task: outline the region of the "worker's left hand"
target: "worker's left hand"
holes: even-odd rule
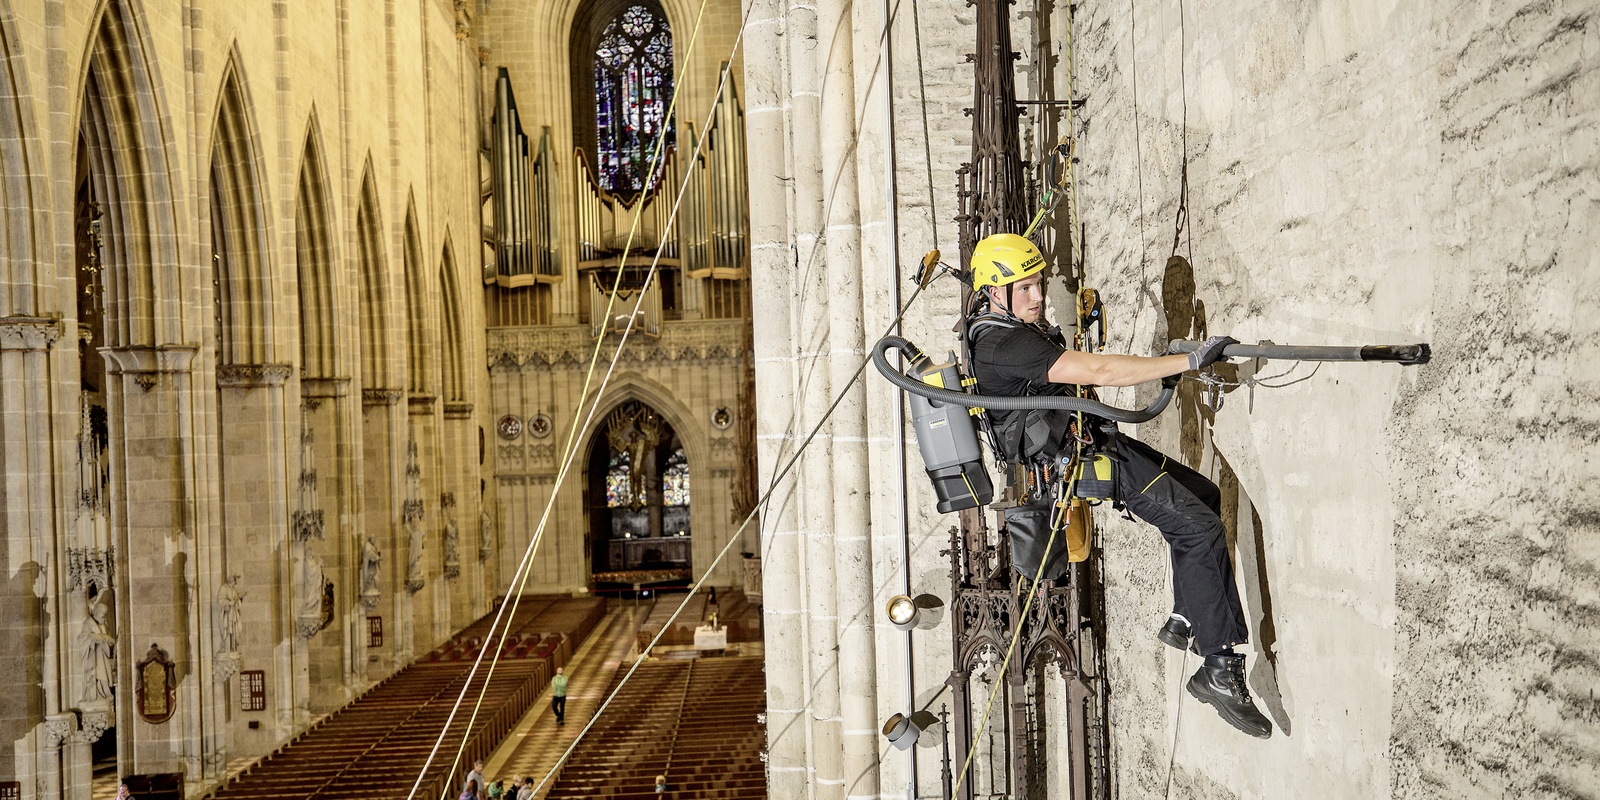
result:
[[[1232,337],[1228,336],[1211,336],[1194,351],[1188,354],[1188,364],[1190,370],[1198,370],[1224,359],[1223,350],[1228,346],[1239,342]]]

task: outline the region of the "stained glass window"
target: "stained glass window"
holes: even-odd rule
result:
[[[668,459],[662,477],[662,487],[663,505],[668,506],[688,506],[690,501],[690,476],[685,452],[680,446]]]
[[[672,92],[673,66],[671,33],[666,18],[643,4],[628,7],[604,28],[595,51],[596,160],[595,169],[602,188],[612,194],[627,195],[643,190],[657,138],[665,128],[667,146],[673,143],[672,120],[666,115]]]
[[[607,506],[611,508],[621,508],[630,504],[630,457],[628,453],[612,453],[606,478],[606,486]]]

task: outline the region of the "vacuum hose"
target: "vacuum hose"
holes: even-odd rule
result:
[[[1039,396],[1017,397],[988,396],[938,388],[909,377],[888,363],[886,353],[891,348],[900,351],[908,362],[926,357],[917,347],[900,336],[885,336],[873,348],[872,359],[876,368],[890,382],[907,391],[934,401],[968,407],[979,407],[991,410],[1016,410],[1049,409],[1082,412],[1116,422],[1141,423],[1153,419],[1165,409],[1174,394],[1174,388],[1165,387],[1149,406],[1141,410],[1123,409],[1092,400],[1070,396]]]

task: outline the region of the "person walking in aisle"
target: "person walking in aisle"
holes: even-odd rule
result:
[[[568,678],[564,674],[564,668],[558,667],[551,683],[552,696],[551,707],[556,717],[558,725],[564,725],[565,707],[568,688]]]

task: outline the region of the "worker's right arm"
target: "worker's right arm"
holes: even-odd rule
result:
[[[1179,374],[1190,369],[1188,356],[1182,354],[1156,357],[1149,357],[1115,354],[1088,353],[1067,349],[1058,356],[1047,372],[1051,383],[1116,387],[1129,386]]]

